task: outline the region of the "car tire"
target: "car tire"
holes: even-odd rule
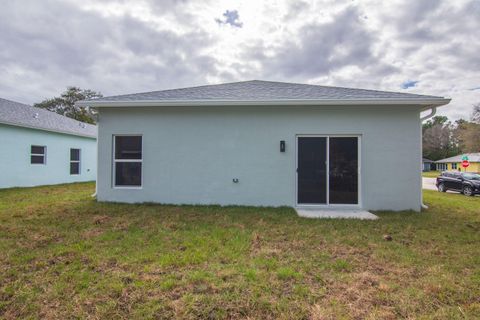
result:
[[[474,195],[473,190],[472,186],[468,186],[468,185],[463,187],[463,191],[462,193],[467,196],[472,196]]]
[[[445,183],[440,183],[437,188],[438,188],[438,191],[441,192],[446,192],[447,190],[444,184]]]

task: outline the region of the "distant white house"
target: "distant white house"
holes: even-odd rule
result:
[[[341,208],[375,210],[421,210],[422,199],[420,167],[421,161],[421,112],[446,104],[451,100],[441,97],[380,91],[253,80],[249,81],[107,97],[77,103],[81,105],[96,107],[99,113],[97,198],[101,201],[132,202],[155,202],[175,204],[205,204],[306,207],[311,208]]]
[[[96,180],[96,126],[71,119],[53,112],[0,98],[0,188],[33,186]]]

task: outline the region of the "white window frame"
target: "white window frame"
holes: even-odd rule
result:
[[[69,169],[70,175],[80,175],[81,173],[81,155],[82,153],[80,148],[70,148],[70,165]],[[78,150],[79,152],[79,156],[78,160],[72,160],[71,154],[71,150]],[[71,173],[71,164],[74,163],[78,163],[78,173]]]
[[[46,165],[47,159],[47,146],[41,145],[33,145],[33,143],[30,147],[30,164],[33,165]],[[43,162],[41,163],[32,163],[31,157],[33,156],[43,156]],[[42,147],[44,152],[42,153],[44,154],[32,153],[32,147]]]
[[[112,188],[117,189],[143,189],[143,176],[144,172],[143,167],[143,146],[144,140],[142,134],[114,134],[112,137]],[[123,162],[121,163],[130,162],[139,162],[141,165],[140,186],[132,186],[116,185],[116,162]],[[115,149],[116,145],[116,137],[141,137],[141,155],[142,153],[141,159],[115,159],[116,151]]]

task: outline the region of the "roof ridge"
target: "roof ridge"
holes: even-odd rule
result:
[[[200,85],[187,87],[173,88],[168,89],[147,91],[107,96],[83,101],[104,101],[110,98],[119,98],[129,96],[138,96],[159,93],[167,93],[175,91],[195,89],[211,87],[245,83],[265,83],[284,84],[298,86],[306,86],[314,88],[335,89],[339,89],[353,91],[361,91],[363,92],[398,94],[414,96],[424,98],[439,98],[438,96],[421,94],[405,92],[391,91],[379,90],[373,89],[355,88],[339,86],[329,86],[317,84],[304,83],[290,82],[276,81],[270,80],[265,80],[251,79],[253,80],[236,81],[223,83],[211,84]]]
[[[33,107],[32,106],[21,102],[19,102],[12,100],[7,99],[0,97],[0,101],[1,100],[12,103],[21,105],[29,107]]]
[[[438,96],[419,94],[406,92],[402,92],[386,90],[385,90],[358,88],[339,86],[335,86],[315,84],[306,83],[288,82],[275,81],[265,80],[249,80],[251,81],[268,82],[272,83],[289,84],[294,85],[309,86],[316,87],[340,89],[351,90],[357,90],[373,92],[387,93],[402,94],[406,94],[419,96],[426,97],[436,97]],[[247,82],[249,81],[244,81]]]
[[[165,92],[181,90],[190,89],[195,89],[199,88],[216,86],[223,85],[234,84],[239,83],[243,83],[257,81],[262,81],[260,80],[246,80],[244,81],[238,81],[222,83],[215,84],[195,85],[197,86],[184,87],[165,89],[161,90],[145,91],[133,93],[124,94],[108,96],[104,97],[94,98],[96,99],[84,100],[85,101],[94,101],[98,99],[108,98],[113,97],[117,98],[118,97],[127,96],[138,95],[154,93],[161,92]]]

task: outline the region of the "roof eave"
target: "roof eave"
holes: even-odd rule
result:
[[[433,162],[438,163],[455,163],[455,162],[459,163],[463,161],[464,160],[460,157],[456,158],[449,158],[441,159]],[[471,163],[475,163],[480,162],[480,159],[477,159],[476,157],[472,159],[467,160]]]
[[[299,100],[295,99],[287,100],[201,100],[172,100],[168,101],[162,100],[110,101],[106,100],[100,101],[80,101],[75,104],[78,106],[87,107],[143,107],[166,106],[297,106],[301,105],[322,106],[345,105],[413,105],[424,106],[423,110],[444,105],[449,103],[452,99],[438,98],[425,99],[333,99],[311,100]]]
[[[82,137],[86,138],[97,139],[97,136],[95,135],[84,134],[71,132],[61,130],[57,130],[33,126],[28,125],[19,123],[3,121],[3,119],[0,123],[1,124],[26,128],[56,133],[71,135]]]

